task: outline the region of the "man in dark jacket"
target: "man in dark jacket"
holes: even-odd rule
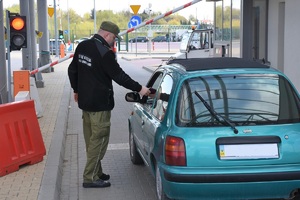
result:
[[[111,49],[117,37],[121,39],[118,35],[120,31],[117,25],[108,21],[104,21],[101,25],[99,31],[92,38],[79,43],[75,51],[73,59],[69,66],[68,71],[69,79],[74,92],[74,98],[82,112],[83,118],[83,131],[85,140],[87,160],[83,176],[83,187],[88,188],[110,187],[109,175],[102,172],[101,162],[106,152],[109,140],[111,111],[114,107],[114,94],[112,80],[120,85],[130,90],[139,92],[143,96],[147,96],[151,93],[148,88],[131,79],[122,69],[117,62],[114,53]]]

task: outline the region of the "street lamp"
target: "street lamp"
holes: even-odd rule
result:
[[[151,55],[151,38],[153,37],[153,33],[151,29],[151,22],[149,25],[148,36],[149,40],[148,44],[149,46],[148,45],[149,49],[149,55]],[[153,4],[149,3],[149,7],[146,9],[146,13],[149,15],[149,19],[151,19],[151,15],[152,9],[151,10],[152,5]]]
[[[68,17],[67,15],[68,21],[68,43],[70,46],[70,22],[69,9],[69,0],[67,0],[67,13]]]
[[[95,0],[94,1],[94,11],[93,9],[94,15],[94,35],[96,32],[96,11]]]
[[[74,38],[74,42],[76,38],[76,31],[77,23],[75,23]]]

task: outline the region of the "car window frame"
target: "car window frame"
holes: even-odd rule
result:
[[[150,97],[143,97],[143,98],[142,102],[146,102],[144,104],[144,108],[159,121],[163,121],[164,117],[164,116],[167,112],[168,108],[168,102],[165,101],[167,100],[160,99],[157,97],[161,94],[157,92],[155,96],[153,98],[149,96]],[[159,91],[159,89],[162,85],[163,81],[169,76],[172,81],[171,88],[168,93],[170,94],[166,94],[170,96],[174,89],[174,79],[172,75],[164,70],[165,71],[159,71],[155,72],[149,80],[147,87],[150,87],[156,90],[157,91]],[[161,107],[162,109],[165,108],[163,114],[164,115],[158,116],[157,112],[156,114],[155,112],[158,104],[164,107]]]
[[[300,101],[298,96],[296,94],[297,92],[290,82],[286,77],[279,74],[275,74],[271,73],[270,74],[250,73],[240,73],[235,75],[238,76],[243,75],[241,76],[248,75],[250,76],[255,75],[259,75],[267,77],[268,76],[277,76],[278,78],[279,84],[278,82],[280,88],[286,90],[280,90],[281,92],[279,93],[290,94],[289,97],[293,98],[295,100],[291,101],[296,105],[293,105],[287,104],[287,107],[291,107],[294,106],[298,107],[298,111],[300,109],[300,105],[296,103]],[[186,126],[186,125],[189,121],[183,121],[179,119],[179,113],[181,113],[180,104],[182,96],[182,89],[188,80],[191,79],[198,78],[196,77],[189,77],[181,81],[178,87],[178,98],[176,98],[175,107],[175,125],[180,127],[182,126]],[[287,119],[288,121],[279,118],[276,124],[294,123],[298,123],[300,119]],[[256,125],[265,125],[274,124],[275,122],[276,121],[272,121],[268,122],[269,121],[259,123],[255,121],[252,123],[256,123]],[[196,111],[195,110],[191,110],[191,117],[195,116]],[[233,75],[227,74],[221,74],[222,77],[231,76]],[[216,126],[221,126],[221,124],[217,125],[209,125],[210,128],[211,127]],[[296,116],[292,112],[288,113],[293,116]],[[286,108],[281,106],[280,109],[283,110]],[[281,97],[286,96],[282,94],[279,96]],[[210,105],[210,100],[206,100]],[[279,116],[282,116],[282,111],[279,111],[281,115]],[[210,75],[206,77],[212,77]],[[215,111],[219,112],[219,109]],[[240,122],[241,124],[246,122]],[[207,76],[203,76],[201,77],[205,77]],[[205,98],[204,95],[203,98]],[[298,98],[299,101],[297,101]],[[282,101],[281,104],[283,104]]]

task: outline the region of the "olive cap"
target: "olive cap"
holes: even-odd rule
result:
[[[120,30],[118,26],[112,22],[108,21],[103,21],[100,27],[100,29],[107,31],[114,34],[119,40],[123,40],[122,39],[118,34],[120,33]]]

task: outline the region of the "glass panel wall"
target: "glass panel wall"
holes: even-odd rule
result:
[[[267,1],[265,0],[254,0],[253,3],[253,15],[252,13],[253,19],[253,29],[252,27],[253,33],[253,45],[252,43],[253,49],[253,58],[259,60],[263,60],[263,59],[267,60],[266,48],[267,44]]]
[[[240,31],[241,11],[240,13],[241,7],[241,0],[222,0],[224,1],[219,1],[215,3],[215,40],[218,41],[228,41],[230,45],[230,49],[231,55],[229,56],[236,57],[240,57]]]
[[[215,40],[222,40],[223,20],[222,21],[223,15],[223,10],[222,8],[223,2],[221,1],[215,3]]]
[[[241,21],[241,0],[232,0],[232,57],[238,57],[242,56],[240,55],[241,37],[240,33]]]

